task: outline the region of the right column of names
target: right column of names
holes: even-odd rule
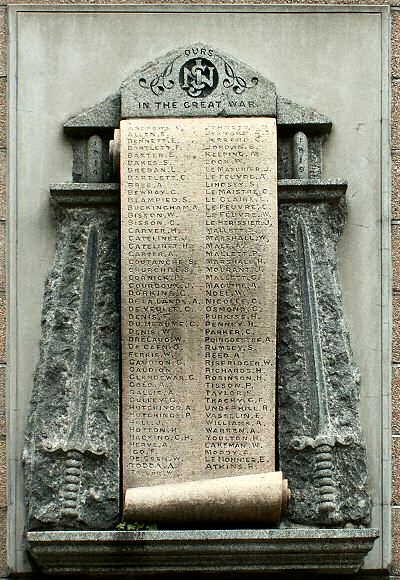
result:
[[[225,124],[208,125],[206,129],[207,141],[205,148],[206,243],[205,278],[205,470],[217,476],[274,470],[275,408],[275,337],[277,229],[276,190],[275,124],[272,120],[240,119]]]

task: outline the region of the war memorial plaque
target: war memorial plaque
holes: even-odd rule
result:
[[[121,122],[121,198],[123,447],[123,488],[273,471],[275,467],[275,373],[277,232],[276,119],[260,118],[133,119]]]
[[[73,150],[72,182],[49,185],[57,228],[56,254],[45,285],[39,362],[35,373],[23,457],[25,499],[15,487],[15,527],[10,529],[17,548],[14,573],[25,573],[26,548],[40,571],[52,575],[65,572],[115,575],[116,560],[128,575],[169,573],[227,574],[317,570],[331,574],[355,574],[379,532],[370,526],[371,507],[365,447],[359,416],[359,374],[351,350],[342,303],[336,249],[346,219],[346,181],[323,177],[323,144],[332,127],[331,119],[286,98],[268,78],[218,49],[198,44],[176,49],[137,69],[101,102],[67,120],[63,128]],[[355,227],[354,215],[370,224],[369,216],[350,208],[376,206],[376,190],[365,196],[360,201],[351,193],[344,246],[360,247],[357,229],[368,233],[368,259],[379,229]],[[338,104],[349,85],[338,78],[338,102],[317,98],[320,111],[332,111],[342,146],[354,114],[365,109],[363,100],[343,118]],[[276,139],[279,177],[279,250],[277,291],[276,378],[274,374],[274,286],[276,207],[274,175]],[[123,189],[122,229],[124,377],[120,377],[120,198]],[[43,224],[43,205],[35,193],[18,203],[18,215],[37,215],[32,224]],[[310,101],[299,80],[275,67],[279,81],[303,102]],[[14,232],[21,245],[19,271],[27,270],[23,254],[32,259],[31,233],[24,237],[25,219]],[[125,535],[113,530],[121,519],[126,523],[156,524],[159,531]],[[345,275],[345,293],[353,287],[371,307],[377,298]],[[24,386],[20,419],[26,416],[28,367],[15,377]],[[365,567],[383,570],[382,540]],[[43,134],[57,149],[61,143],[52,118]],[[262,38],[248,54],[265,69],[258,49],[267,29],[259,27]],[[326,159],[339,159],[334,175],[354,142]],[[31,164],[32,150],[27,150],[17,183]],[[277,384],[277,427],[275,431],[273,383]],[[383,520],[380,506],[372,511],[372,523]],[[375,388],[369,374],[361,392]],[[308,58],[300,55],[300,77],[308,76],[302,66]],[[122,171],[120,176],[120,130],[123,134]],[[40,176],[39,195],[51,174]],[[63,119],[70,102],[63,103],[58,120]],[[197,22],[205,13],[184,14]],[[372,486],[373,500],[379,504],[378,488]],[[280,458],[272,469],[275,444]],[[362,323],[355,335],[366,339]],[[119,443],[124,430],[124,461]],[[321,63],[328,87],[331,76]],[[29,346],[36,343],[27,326]],[[374,184],[373,167],[366,182]],[[295,52],[303,44],[291,43]],[[124,398],[123,417],[118,411]]]

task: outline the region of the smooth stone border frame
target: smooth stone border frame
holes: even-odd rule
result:
[[[236,576],[252,573],[312,572],[326,574],[346,574],[357,573],[362,563],[363,558],[372,547],[379,530],[367,529],[332,530],[288,529],[284,530],[221,530],[122,532],[29,532],[27,536],[31,554],[42,571],[48,574],[69,574],[89,572],[99,576],[138,576],[152,574],[206,572],[210,576],[217,576],[221,573],[228,572]]]
[[[16,37],[18,13],[27,12],[79,12],[83,13],[112,12],[138,13],[142,12],[163,13],[211,12],[262,13],[272,12],[295,13],[373,13],[381,15],[382,45],[382,160],[382,262],[382,324],[381,331],[383,347],[381,360],[382,390],[381,402],[377,413],[381,418],[381,472],[374,475],[381,478],[382,515],[380,524],[382,540],[379,558],[383,568],[389,563],[391,554],[390,497],[391,463],[390,456],[390,400],[391,306],[390,221],[390,167],[386,162],[389,158],[389,78],[387,74],[389,59],[389,26],[390,15],[388,6],[321,6],[299,5],[247,6],[205,5],[201,6],[147,5],[72,6],[58,5],[13,5],[8,8],[9,14],[10,46],[9,69],[11,80],[16,78]],[[17,351],[15,324],[17,319],[16,288],[16,202],[17,189],[16,166],[17,153],[16,130],[16,86],[14,81],[9,83],[9,194],[8,223],[8,323],[8,380],[7,384],[8,410],[8,480],[10,502],[8,535],[9,551],[9,565],[13,570],[22,568],[26,559],[22,540],[23,522],[17,516],[18,503],[21,499],[17,476],[20,459],[15,446],[15,433],[25,428],[18,416],[18,400],[16,367]],[[374,563],[376,568],[376,557]]]

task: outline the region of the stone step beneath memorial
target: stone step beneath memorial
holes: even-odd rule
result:
[[[98,532],[30,532],[27,536],[30,552],[35,562],[44,573],[51,574],[89,574],[101,577],[132,577],[171,574],[206,573],[208,578],[220,578],[222,573],[247,578],[257,573],[264,574],[291,572],[295,574],[324,574],[341,575],[356,574],[379,533],[377,529],[279,529],[191,530],[122,532],[118,531]]]

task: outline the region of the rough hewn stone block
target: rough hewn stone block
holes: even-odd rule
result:
[[[6,367],[1,365],[0,370],[0,436],[6,436],[6,403],[5,394],[6,372]]]
[[[400,295],[396,293],[393,298],[393,362],[400,362]]]
[[[400,434],[400,368],[394,367],[392,375],[392,426],[393,434]]]
[[[394,505],[400,505],[400,437],[393,437],[392,440],[392,500]]]
[[[392,229],[392,258],[393,278],[392,282],[394,291],[400,290],[400,225],[393,224]]]
[[[7,121],[6,123],[7,115],[7,80],[5,77],[1,77],[0,80],[0,148],[6,148],[7,138]]]
[[[0,219],[5,219],[6,213],[6,166],[7,165],[6,158],[6,154],[5,150],[0,150]]]
[[[28,428],[28,438],[24,453],[27,510],[29,514],[27,525],[33,529],[42,527],[79,528],[99,529],[112,527],[119,521],[119,452],[118,412],[119,394],[119,311],[118,228],[116,211],[112,208],[93,209],[89,192],[87,206],[59,207],[57,214],[60,236],[55,263],[47,278],[42,316],[43,331],[38,369],[35,375]],[[59,431],[60,424],[71,426],[69,430]],[[84,495],[81,489],[89,490]]]
[[[6,480],[6,445],[5,441],[0,441],[0,508],[7,507],[7,501]]]
[[[6,541],[7,527],[7,510],[4,508],[0,508],[0,576],[4,577],[8,576],[7,555],[7,545]]]
[[[392,84],[392,120],[391,141],[393,149],[400,149],[400,82],[395,80]]]
[[[0,364],[6,363],[6,299],[4,293],[0,298]]]
[[[400,153],[393,153],[392,156],[392,219],[400,219]]]
[[[0,76],[7,76],[7,16],[6,9],[2,8],[0,11]]]
[[[392,511],[392,562],[393,564],[391,572],[394,574],[400,574],[400,508],[393,508]]]
[[[4,220],[0,220],[0,292],[5,291],[6,289],[6,268],[5,264],[6,254],[6,225]]]
[[[393,11],[391,17],[392,32],[391,37],[392,54],[391,71],[392,77],[396,78],[400,78],[400,11]]]

